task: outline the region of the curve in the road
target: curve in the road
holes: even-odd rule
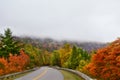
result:
[[[41,67],[41,68],[27,75],[17,79],[15,80],[64,80],[64,78],[62,74],[62,73],[55,69],[47,67]]]
[[[43,72],[34,78],[33,80],[37,80],[41,78],[41,77],[45,75],[48,69],[47,67]]]

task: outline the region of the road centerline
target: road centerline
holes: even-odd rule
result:
[[[43,72],[34,78],[33,79],[33,80],[37,80],[41,78],[41,77],[45,75],[48,69],[47,67]]]

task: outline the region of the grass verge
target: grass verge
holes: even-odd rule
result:
[[[64,80],[84,80],[84,79],[80,77],[75,74],[68,72],[69,71],[60,70],[64,77]]]

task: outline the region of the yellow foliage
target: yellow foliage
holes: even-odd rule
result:
[[[69,58],[71,54],[72,50],[69,44],[65,44],[63,48],[59,49],[58,51],[60,55],[61,63],[62,68],[63,67],[65,63]]]

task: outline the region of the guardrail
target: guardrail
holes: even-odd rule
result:
[[[56,67],[52,67],[51,65],[51,67],[59,70],[63,70],[74,73],[75,74],[81,77],[86,80],[95,80],[97,79],[93,79],[88,76],[85,74],[81,72],[75,70],[64,68]],[[20,74],[26,73],[32,71],[36,71],[34,70],[40,69],[38,67],[36,68],[32,68],[34,69],[27,70],[20,72],[9,74],[2,76],[0,76],[0,80],[3,80],[7,78],[8,79],[12,77],[12,78]]]
[[[75,70],[64,68],[56,67],[52,67],[58,69],[59,70],[63,70],[74,73],[75,74],[81,77],[86,80],[95,80],[97,79],[93,79],[85,74],[81,72]]]
[[[38,69],[39,68],[32,68],[34,69],[27,70],[20,72],[18,72],[14,73],[1,76],[0,75],[0,80],[8,79],[12,77],[16,77],[14,76],[25,73],[32,71],[34,71]]]

